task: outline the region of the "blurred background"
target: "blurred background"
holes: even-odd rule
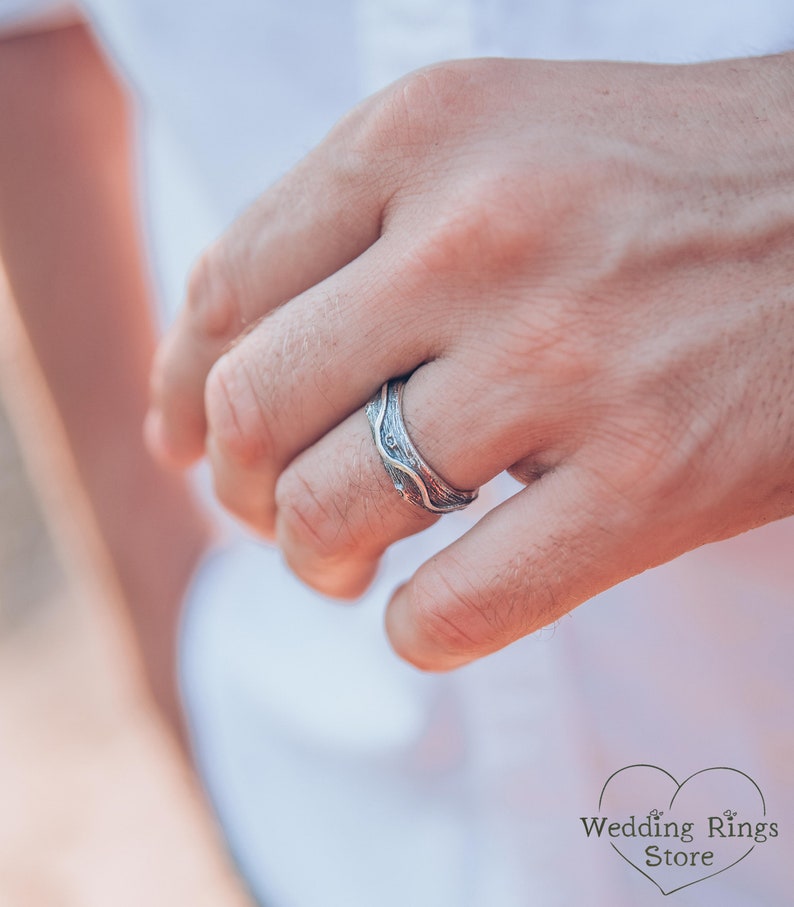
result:
[[[169,735],[156,717],[143,685],[115,589],[88,513],[62,452],[59,429],[0,280],[0,907],[133,907],[183,904],[243,907],[247,905],[204,804]]]

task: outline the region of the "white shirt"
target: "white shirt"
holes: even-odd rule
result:
[[[556,626],[447,676],[423,675],[397,660],[383,636],[382,612],[390,590],[432,552],[463,530],[489,504],[487,493],[475,507],[392,549],[373,589],[353,608],[325,601],[292,579],[276,553],[242,537],[204,566],[195,583],[183,632],[183,678],[199,761],[234,853],[261,902],[279,907],[496,907],[653,904],[662,895],[603,841],[586,838],[580,817],[596,815],[600,789],[611,773],[632,763],[653,763],[681,780],[701,769],[722,764],[742,770],[756,780],[782,830],[734,868],[676,893],[676,905],[784,905],[794,891],[794,869],[788,856],[794,831],[794,671],[791,657],[794,593],[794,522],[789,520],[693,553],[624,584],[576,610]],[[495,55],[685,61],[782,49],[794,35],[794,12],[784,0],[705,0],[698,3],[565,0],[297,0],[273,4],[261,0],[88,0],[81,6],[138,97],[143,123],[149,235],[165,298],[176,304],[191,261],[239,210],[306,152],[355,101],[412,68],[443,58]],[[33,13],[40,28],[62,3],[0,0],[0,25],[11,26]],[[510,491],[508,479],[493,494]]]

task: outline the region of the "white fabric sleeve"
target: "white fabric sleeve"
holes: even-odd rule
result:
[[[83,20],[78,5],[70,0],[0,0],[0,37],[20,33],[44,30],[66,26]]]

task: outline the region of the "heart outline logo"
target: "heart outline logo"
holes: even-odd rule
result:
[[[667,806],[668,813],[672,810],[683,790],[695,779],[708,773],[727,772],[749,783],[757,794],[760,804],[761,815],[766,817],[766,803],[763,793],[757,783],[746,773],[728,766],[715,766],[697,771],[680,782],[669,772],[658,766],[647,763],[637,763],[622,768],[612,773],[604,783],[598,801],[598,811],[601,812],[608,787],[622,773],[637,769],[647,769],[661,774],[673,784],[675,788]],[[651,882],[665,897],[683,889],[721,874],[744,860],[756,847],[756,841],[746,850],[728,864],[714,871],[667,889],[651,874],[647,872],[611,840],[610,845],[621,858]],[[656,818],[664,814],[658,809],[649,814],[649,821],[653,813],[657,814]],[[730,811],[725,811],[724,815],[731,815]],[[774,836],[778,835],[776,827]],[[599,830],[598,837],[602,836]]]

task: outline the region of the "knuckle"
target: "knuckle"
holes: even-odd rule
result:
[[[453,128],[459,123],[464,128],[470,128],[471,120],[487,108],[487,99],[484,84],[478,76],[480,67],[470,61],[443,61],[419,69],[395,83],[391,96],[391,102],[398,114],[401,125],[410,131],[412,127],[418,127],[423,138],[436,134],[437,130]]]
[[[418,255],[430,273],[440,272],[455,275],[468,282],[474,279],[481,283],[484,278],[504,282],[514,275],[522,274],[546,237],[546,224],[526,196],[525,178],[507,168],[498,168],[483,167],[475,174],[467,174],[465,185],[452,187],[452,193],[441,200],[427,227],[417,239]],[[462,187],[465,191],[462,198],[457,197]]]
[[[411,160],[433,148],[435,142],[442,139],[472,104],[472,93],[465,91],[471,78],[464,64],[453,62],[435,64],[408,74],[364,104],[357,108],[339,124],[344,128],[348,147],[382,166],[384,161],[407,156]]]
[[[444,221],[438,234],[438,249],[446,259],[461,255],[478,267],[487,264],[493,267],[500,259],[504,265],[511,256],[516,244],[520,245],[522,261],[526,255],[528,232],[526,223],[522,223],[519,230],[515,231],[514,199],[505,193],[500,177],[491,178],[481,173],[469,188],[468,197],[464,205]]]
[[[248,467],[273,458],[276,448],[261,398],[244,364],[234,354],[227,354],[215,363],[208,376],[205,388],[205,408],[208,428],[218,449],[227,460],[242,467]]]
[[[231,272],[228,247],[225,243],[219,241],[212,245],[202,254],[194,265],[188,280],[186,307],[189,318],[199,332],[211,338],[232,337],[242,322],[239,295],[231,278]]]
[[[455,99],[456,89],[460,87],[460,81],[456,76],[455,64],[441,63],[412,72],[396,83],[392,91],[386,96],[384,110],[387,115],[386,121],[401,126],[401,131],[416,138],[424,138],[435,123],[444,121],[444,117],[438,114],[449,115]]]

